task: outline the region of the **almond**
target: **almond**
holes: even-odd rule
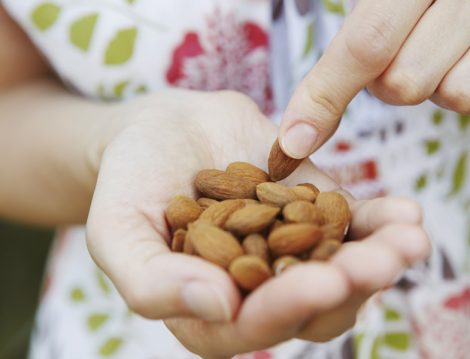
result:
[[[220,200],[231,199],[256,198],[256,188],[254,183],[241,177],[218,170],[202,170],[197,175],[195,179],[195,186],[203,195],[212,199]]]
[[[216,200],[205,197],[202,197],[198,199],[197,202],[200,206],[201,208],[205,209],[209,207],[213,204],[215,204],[219,202]]]
[[[325,261],[332,257],[338,250],[341,246],[341,242],[331,239],[325,239],[320,241],[316,247],[312,250],[310,257],[312,260]]]
[[[231,234],[213,225],[206,221],[202,220],[189,224],[188,228],[187,237],[191,242],[198,254],[205,259],[218,265],[227,269],[231,262],[236,258],[243,255],[243,249],[235,237]]]
[[[255,166],[245,162],[233,162],[227,167],[226,172],[230,174],[238,176],[248,180],[256,184],[257,184],[269,181],[269,175],[264,171]]]
[[[187,233],[184,239],[183,252],[184,253],[190,255],[196,255],[198,254],[191,241]]]
[[[181,228],[185,229],[188,223],[195,221],[199,217],[203,210],[198,204],[197,202],[190,198],[185,196],[175,196],[170,203],[167,209],[166,214],[167,219],[173,231]]]
[[[301,184],[297,184],[296,187],[299,186],[301,186],[309,188],[315,195],[316,198],[320,192],[320,190],[314,185],[310,183],[299,183]]]
[[[275,254],[282,255],[293,255],[301,253],[309,249],[322,238],[322,231],[318,225],[309,223],[296,223],[292,224],[287,224],[278,228],[272,232],[270,234],[268,238],[268,246]]]
[[[288,203],[297,200],[298,198],[294,191],[290,188],[276,183],[270,182],[267,182],[256,185],[256,193],[259,200],[263,203],[280,207],[282,207]]]
[[[299,166],[303,159],[295,159],[291,158],[284,153],[280,147],[278,139],[276,139],[271,149],[269,156],[268,162],[269,174],[272,181],[278,181],[283,179],[287,177]]]
[[[171,244],[171,247],[172,251],[177,252],[182,252],[184,247],[185,238],[186,234],[186,230],[185,230],[181,228],[179,229],[178,229],[174,232]]]
[[[267,280],[272,276],[271,270],[266,261],[255,255],[244,255],[237,258],[230,264],[229,271],[236,283],[242,288],[249,291],[253,290]]]
[[[343,242],[346,233],[348,228],[348,224],[340,223],[329,223],[327,224],[326,224],[321,227],[323,234],[323,238],[332,239],[336,240],[340,242]]]
[[[214,203],[209,207],[200,215],[200,219],[207,219],[215,225],[220,227],[224,226],[227,220],[232,213],[244,207],[245,205],[244,200],[236,199],[231,200],[226,200],[219,202]]]
[[[283,214],[285,221],[289,222],[298,223],[314,223],[319,225],[323,224],[324,219],[321,213],[317,207],[312,203],[308,201],[302,200],[294,201],[286,205],[283,209]]]
[[[270,232],[284,225],[285,223],[281,220],[278,219],[274,221],[270,228]]]
[[[302,185],[298,185],[290,188],[292,188],[292,189],[299,199],[305,200],[311,202],[315,202],[316,196],[317,198],[318,193],[313,190],[309,187]]]
[[[242,199],[242,200],[246,205],[251,204],[260,204],[261,202],[257,200],[253,199]]]
[[[262,204],[250,204],[236,211],[230,216],[225,224],[225,228],[237,235],[246,235],[259,232],[270,225],[275,219],[280,210],[279,208],[274,207]]]
[[[269,262],[269,255],[267,242],[263,236],[259,234],[250,234],[243,240],[242,245],[245,253],[251,255],[255,255],[261,258],[267,262]]]
[[[315,205],[322,213],[326,223],[340,223],[346,226],[346,224],[350,222],[351,217],[351,213],[347,202],[345,198],[340,194],[336,192],[322,192],[316,197]]]
[[[273,270],[275,275],[278,275],[284,271],[289,267],[296,264],[301,263],[301,261],[297,258],[293,256],[287,255],[280,257],[274,261],[273,266]]]

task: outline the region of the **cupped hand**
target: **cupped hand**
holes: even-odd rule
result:
[[[194,196],[193,179],[198,170],[209,168],[223,169],[232,161],[245,161],[266,169],[268,153],[278,129],[259,112],[254,104],[243,96],[232,92],[208,93],[174,90],[120,105],[115,116],[127,124],[105,148],[87,225],[87,241],[90,252],[96,262],[111,279],[132,310],[145,317],[153,319],[165,319],[168,327],[187,348],[205,358],[227,358],[239,353],[265,348],[294,337],[323,342],[338,335],[353,325],[358,307],[373,293],[388,285],[408,266],[428,255],[429,243],[421,227],[420,208],[412,201],[396,198],[356,201],[349,196],[353,217],[350,232],[352,238],[359,241],[346,243],[330,263],[307,263],[298,265],[264,284],[243,300],[228,274],[218,267],[197,257],[170,252],[168,245],[170,234],[163,214],[171,198],[178,194]],[[340,190],[337,185],[307,160],[285,181],[291,184],[313,182],[323,191]]]
[[[470,113],[470,0],[415,0],[407,1],[385,0],[359,0],[352,12],[346,19],[344,25],[320,59],[296,90],[285,112],[281,127],[281,145],[285,153],[295,158],[304,158],[320,147],[334,132],[348,104],[359,91],[366,87],[370,93],[385,102],[394,105],[415,105],[429,99],[441,106],[462,113]]]

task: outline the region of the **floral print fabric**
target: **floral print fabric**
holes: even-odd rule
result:
[[[83,95],[107,101],[122,100],[171,86],[202,90],[234,89],[253,98],[263,111],[277,121],[295,86],[319,58],[356,2],[352,0],[201,0],[196,1],[108,0],[3,0],[4,5],[28,33],[66,84]],[[409,270],[395,285],[373,297],[362,309],[355,327],[337,339],[322,345],[294,340],[265,351],[237,356],[244,359],[292,358],[427,359],[465,359],[470,351],[470,173],[470,117],[439,109],[428,102],[412,108],[389,107],[363,91],[351,103],[336,134],[312,159],[358,198],[371,198],[388,194],[409,196],[417,199],[425,209],[424,224],[433,241],[433,255],[427,262]],[[130,312],[109,281],[94,265],[86,250],[83,228],[71,228],[59,232],[50,260],[32,342],[30,357],[34,359],[51,358],[191,358],[196,357],[184,349],[160,321],[148,321]]]

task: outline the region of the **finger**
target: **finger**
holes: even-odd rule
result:
[[[418,104],[431,97],[448,71],[452,68],[465,53],[470,46],[470,1],[441,0],[435,2],[422,17],[387,70],[376,80],[369,85],[368,89],[377,97],[390,104],[399,105],[411,105]]]
[[[431,98],[433,102],[440,106],[457,112],[463,114],[470,114],[470,55],[470,51],[469,49],[462,58],[450,71],[444,78],[438,87],[435,93]]]
[[[391,0],[376,1],[372,0],[362,0],[356,6],[351,15],[347,18],[343,27],[319,61],[302,82],[295,92],[284,114],[280,132],[280,142],[285,153],[294,158],[303,158],[310,154],[329,138],[335,130],[346,107],[353,97],[371,81],[382,73],[392,60],[402,44],[432,0],[395,1]]]
[[[390,223],[401,223],[420,224],[422,221],[422,210],[418,203],[408,198],[394,197],[385,197],[362,201],[358,201],[352,205],[351,209],[353,213],[350,231],[352,238],[363,238],[371,234],[378,229]]]

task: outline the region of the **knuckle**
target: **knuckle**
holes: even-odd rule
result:
[[[319,91],[307,86],[307,91],[309,99],[313,106],[312,110],[315,110],[316,112],[327,120],[337,120],[343,115],[344,109],[342,105],[339,102],[332,99],[331,95],[327,95],[328,91]],[[316,125],[321,125],[320,123]]]
[[[386,96],[391,98],[391,102],[395,104],[408,105],[415,105],[421,103],[431,96],[432,92],[428,90],[428,86],[422,81],[415,76],[417,75],[401,70],[392,71],[381,78],[380,82]]]
[[[351,56],[365,67],[376,68],[384,68],[390,61],[393,58],[394,52],[391,39],[392,27],[386,19],[378,19],[365,21],[360,24],[356,31],[352,31],[346,34],[345,41],[347,49]]]
[[[466,86],[445,81],[439,87],[436,92],[437,96],[451,109],[459,113],[466,114],[470,113],[470,88],[466,88]]]

